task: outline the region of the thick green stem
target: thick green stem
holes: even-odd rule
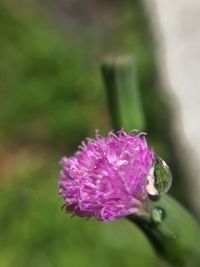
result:
[[[153,202],[149,210],[149,217],[138,217],[130,216],[127,218],[137,224],[139,228],[143,231],[150,241],[154,247],[157,252],[166,260],[174,266],[187,267],[200,267],[200,248],[199,244],[200,238],[200,228],[198,224],[189,212],[183,207],[174,199],[168,195],[163,195],[159,201]],[[151,211],[155,209],[161,209],[164,211],[165,215],[162,220],[155,222],[151,215]]]
[[[135,129],[144,130],[144,116],[141,104],[139,92],[137,83],[136,70],[136,63],[133,57],[127,55],[125,56],[113,56],[107,57],[104,61],[102,65],[102,72],[105,84],[107,90],[108,102],[113,125],[114,129],[118,130],[123,127],[127,131],[131,131],[134,127]]]

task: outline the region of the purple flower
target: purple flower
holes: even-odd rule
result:
[[[78,152],[72,157],[67,158],[63,157],[61,161],[62,169],[60,176],[60,194],[64,199],[66,203],[66,209],[76,215],[87,217],[95,217],[99,220],[105,222],[105,221],[114,220],[133,214],[139,215],[146,212],[148,201],[147,187],[149,178],[152,180],[151,172],[154,161],[154,150],[148,148],[145,136],[140,134],[128,134],[121,130],[116,135],[112,132],[105,138],[96,133],[96,140],[88,139],[86,143],[83,142]]]

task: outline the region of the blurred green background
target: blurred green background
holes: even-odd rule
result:
[[[73,218],[61,211],[62,201],[58,196],[58,175],[60,168],[58,163],[61,157],[73,153],[81,140],[88,136],[94,136],[94,130],[98,128],[103,135],[112,128],[108,112],[105,92],[100,71],[100,64],[103,57],[110,53],[132,53],[136,56],[138,65],[138,78],[147,124],[146,129],[149,135],[150,143],[155,146],[155,150],[169,162],[173,163],[167,131],[169,124],[169,111],[163,97],[159,92],[154,59],[154,45],[147,21],[140,1],[78,0],[46,0],[40,1],[16,0],[0,0],[0,123],[0,261],[0,267],[51,267],[130,266],[165,266],[156,256],[145,237],[135,227],[125,220],[103,224],[92,220]]]

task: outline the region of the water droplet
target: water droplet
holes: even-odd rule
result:
[[[163,221],[166,216],[166,213],[164,209],[160,207],[157,206],[155,207],[151,210],[151,218],[154,223],[159,224]]]
[[[161,159],[161,158],[156,155],[156,159],[155,161],[153,175],[155,180],[154,181],[154,185],[159,195],[162,194],[166,193],[170,188],[172,183],[172,175],[170,170],[168,166],[165,162],[165,161]]]

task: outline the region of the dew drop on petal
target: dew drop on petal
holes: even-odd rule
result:
[[[172,183],[172,175],[170,170],[166,162],[156,155],[156,159],[154,165],[154,170],[153,174],[155,179],[154,181],[154,185],[156,189],[157,190],[159,195],[162,194],[166,193],[170,188]]]

